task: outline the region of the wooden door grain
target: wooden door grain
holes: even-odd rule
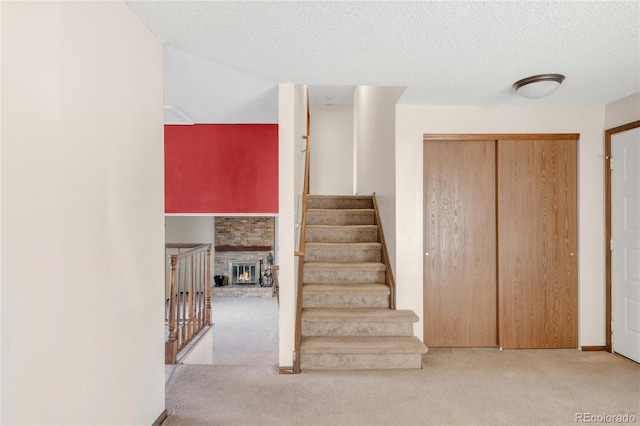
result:
[[[449,347],[497,346],[496,330],[496,237],[495,140],[461,141],[425,140],[424,159],[425,172],[424,187],[424,341],[427,346]]]
[[[498,249],[498,284],[499,345],[504,348],[577,348],[577,253],[576,160],[577,140],[499,140],[497,149]]]

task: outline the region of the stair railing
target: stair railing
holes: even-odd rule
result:
[[[396,309],[396,287],[390,260],[389,257],[383,230],[382,223],[380,218],[378,205],[375,192],[372,197],[375,214],[375,223],[378,228],[378,240],[381,244],[382,253],[382,261],[386,267],[386,282],[390,289],[390,308],[394,310]]]
[[[295,326],[295,332],[293,364],[293,374],[299,374],[301,370],[300,361],[300,355],[302,328],[303,283],[304,277],[305,243],[307,207],[307,200],[309,193],[309,175],[310,153],[310,118],[308,89],[307,92],[307,101],[306,108],[307,112],[306,123],[306,133],[303,137],[305,140],[305,153],[303,187],[301,213],[301,226],[299,247],[295,254],[298,259],[298,272],[296,288],[296,303]]]
[[[211,276],[210,272],[211,244],[165,244],[169,265],[168,281],[165,285],[165,321],[166,329],[165,364],[176,364],[178,352],[184,348],[201,330],[211,325]],[[168,254],[169,250],[178,253]]]

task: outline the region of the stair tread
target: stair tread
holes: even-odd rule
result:
[[[385,271],[386,267],[383,263],[379,262],[351,262],[347,263],[325,262],[305,262],[304,264],[305,270],[306,268],[313,269],[364,269],[378,271]]]
[[[345,209],[337,208],[308,208],[307,213],[311,212],[320,213],[332,214],[337,213],[341,214],[348,213],[358,214],[361,213],[373,213],[376,211],[372,208],[343,208]]]
[[[377,225],[367,224],[362,224],[340,225],[333,225],[313,224],[307,224],[306,227],[307,229],[312,228],[360,228],[377,229],[378,227]]]
[[[309,194],[307,199],[338,199],[342,200],[346,199],[353,200],[372,200],[374,196],[368,195],[337,195],[317,194]]]
[[[347,243],[364,242],[378,242],[378,226],[369,224],[352,224],[348,225],[332,224],[306,224],[305,237],[307,242]]]
[[[425,353],[429,350],[416,336],[388,336],[386,337],[303,337],[301,341],[301,352],[306,353]]]
[[[304,308],[302,316],[305,321],[345,320],[374,321],[407,321],[416,322],[420,319],[413,311],[409,310],[378,309],[374,308],[331,308],[327,309],[323,308]]]
[[[310,209],[320,208],[331,209],[339,209],[370,208],[374,207],[373,196],[334,195],[309,195],[307,198],[307,208]]]
[[[390,294],[390,290],[387,284],[355,284],[351,283],[347,284],[337,284],[304,284],[303,290],[305,294],[314,294],[337,293],[377,293],[386,295]]]
[[[339,247],[349,246],[353,246],[359,248],[369,247],[374,248],[380,248],[382,243],[376,242],[307,242],[306,245],[307,249],[309,246],[313,247],[317,246],[319,248],[327,248],[341,246]]]

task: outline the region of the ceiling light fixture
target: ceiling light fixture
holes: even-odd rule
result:
[[[517,93],[526,98],[532,99],[536,99],[544,97],[550,94],[556,90],[564,80],[566,76],[559,74],[542,74],[540,75],[532,76],[520,80],[514,83],[513,86]]]

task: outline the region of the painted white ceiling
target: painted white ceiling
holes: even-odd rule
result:
[[[315,86],[349,86],[362,85],[407,86],[399,103],[440,104],[605,104],[640,91],[640,1],[544,1],[462,1],[394,1],[380,2],[358,1],[161,1],[130,1],[129,5],[156,35],[166,44],[225,66],[276,83],[300,83]],[[516,80],[539,73],[563,73],[567,78],[559,90],[547,98],[531,100],[517,96],[511,86]]]

